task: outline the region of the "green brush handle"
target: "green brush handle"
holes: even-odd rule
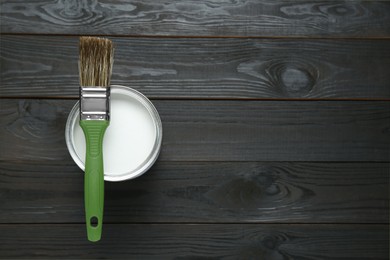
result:
[[[104,133],[109,124],[109,121],[103,120],[81,120],[80,125],[84,132],[86,140],[86,153],[84,186],[85,198],[85,208],[86,220],[88,240],[94,242],[100,240],[102,231],[104,199],[104,177],[103,156],[102,149]]]

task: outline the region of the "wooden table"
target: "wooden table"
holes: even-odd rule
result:
[[[83,1],[27,1],[1,0],[0,168],[0,259],[312,259],[389,259],[390,78],[390,1],[257,1],[253,0],[167,1]],[[158,161],[146,175],[131,181],[106,184],[105,214],[103,239],[98,243],[89,243],[86,238],[83,202],[83,175],[68,153],[64,138],[64,128],[68,114],[78,98],[78,39],[79,35],[102,35],[110,38],[117,44],[112,83],[133,87],[150,98],[161,115],[164,131],[162,151]]]

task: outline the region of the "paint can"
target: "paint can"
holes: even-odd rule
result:
[[[135,178],[145,173],[154,163],[157,159],[160,152],[162,140],[162,125],[160,117],[156,109],[149,99],[139,92],[131,88],[118,85],[111,85],[110,110],[110,124],[106,131],[103,142],[104,180],[109,181],[122,181]],[[71,156],[77,165],[83,170],[85,169],[85,139],[84,134],[79,124],[79,101],[74,106],[69,115],[66,125],[65,136],[67,147]]]

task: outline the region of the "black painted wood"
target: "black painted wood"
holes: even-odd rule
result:
[[[315,101],[311,102],[299,101],[292,102],[276,101],[187,101],[158,100],[154,101],[161,117],[164,130],[162,149],[160,159],[164,161],[367,161],[388,162],[390,151],[390,102],[368,101]],[[67,116],[75,102],[74,100],[28,100],[2,99],[1,103],[0,120],[0,160],[30,160],[39,161],[67,159],[69,155],[65,143],[64,133]]]
[[[388,259],[389,251],[390,96],[390,64],[390,1],[286,1],[253,0],[193,2],[188,0],[148,1],[24,1],[6,0],[0,2],[0,199],[0,259],[343,259]],[[164,128],[163,149],[159,160],[148,174],[132,181],[106,184],[105,222],[103,240],[97,244],[87,243],[83,215],[83,176],[68,154],[64,140],[64,127],[68,113],[78,97],[77,36],[87,34],[110,35],[117,46],[113,83],[131,86],[152,98],[162,117]]]
[[[105,225],[103,229],[103,240],[97,243],[91,243],[85,240],[85,226],[68,224],[66,225],[1,225],[0,248],[2,256],[7,259],[122,259],[263,259],[271,260],[288,259],[347,259],[362,260],[373,259],[377,260],[388,259],[389,249],[388,225],[277,225],[190,225],[155,225],[151,224],[141,225]]]
[[[76,1],[23,1],[7,0],[1,2],[1,32],[6,33],[70,34],[158,35],[163,36],[171,35],[196,36],[262,36],[335,37],[388,37],[390,32],[390,4],[386,1],[309,1],[305,0],[287,1],[260,1],[252,0],[224,1],[212,0],[205,2],[196,2],[188,0],[150,1],[131,1],[133,2],[103,1],[82,2]]]
[[[116,45],[116,53],[112,79],[112,83],[130,86],[153,98],[235,98],[284,99],[296,98],[305,99],[357,99],[390,99],[390,75],[388,71],[390,64],[390,40],[327,40],[215,39],[137,38],[112,38]],[[78,97],[78,37],[8,36],[2,36],[0,54],[1,68],[0,97]]]
[[[388,223],[389,217],[389,163],[283,163],[277,162],[265,163],[211,162],[158,162],[146,175],[133,180],[117,183],[105,182],[105,223],[245,223]],[[0,223],[84,223],[83,190],[83,173],[70,158],[66,161],[28,162],[0,162]]]

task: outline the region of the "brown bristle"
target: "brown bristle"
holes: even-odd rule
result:
[[[113,54],[114,50],[112,41],[108,39],[95,37],[80,37],[79,50],[79,70],[80,84],[81,86],[96,87],[106,87],[110,85],[110,80],[112,71],[113,59]]]

